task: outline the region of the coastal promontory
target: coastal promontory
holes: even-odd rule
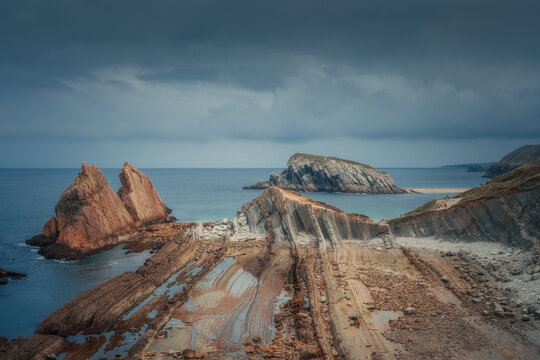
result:
[[[523,165],[534,161],[540,158],[540,144],[535,145],[525,145],[518,148],[504,156],[503,158],[491,166],[487,171],[484,177],[489,178],[493,178],[500,175],[504,174],[517,168]]]
[[[253,185],[244,187],[244,189],[265,189],[274,186],[295,191],[314,192],[335,192],[352,193],[383,194],[406,193],[407,191],[398,187],[390,176],[385,172],[374,168],[368,165],[345,159],[307,154],[296,153],[287,161],[287,168],[280,173],[271,173],[269,181],[260,181]]]

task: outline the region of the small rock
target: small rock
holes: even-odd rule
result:
[[[252,346],[248,346],[245,348],[245,352],[248,353],[254,353],[255,351],[254,347]]]
[[[442,282],[447,283],[449,282],[449,280],[446,276],[442,276],[441,279]]]
[[[529,316],[525,314],[523,316],[522,314],[521,321],[526,322],[530,321],[531,320],[530,316]]]
[[[413,307],[408,307],[404,309],[403,312],[406,315],[412,315],[416,314],[416,309]]]

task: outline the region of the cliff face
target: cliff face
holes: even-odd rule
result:
[[[161,221],[167,218],[169,212],[153,185],[150,179],[144,174],[126,162],[119,176],[122,185],[118,193],[118,195],[127,210],[131,215],[135,224],[137,225]]]
[[[56,207],[56,216],[49,219],[43,228],[43,233],[27,241],[29,245],[41,246],[40,253],[47,257],[70,259],[80,257],[99,249],[117,243],[119,235],[133,232],[137,226],[150,223],[161,222],[168,220],[168,210],[157,193],[152,183],[148,177],[126,162],[120,175],[122,186],[118,194],[114,193],[100,169],[83,163],[81,172],[77,176],[72,184],[62,194]]]
[[[443,210],[435,210],[412,216],[407,216],[388,221],[393,235],[407,237],[423,237],[434,236],[467,241],[484,240],[501,242],[524,247],[538,246],[538,240],[540,236],[540,190],[536,189],[497,199],[492,199],[462,207],[456,206]]]
[[[527,164],[497,178],[486,184],[481,185],[459,195],[453,199],[432,201],[417,209],[399,218],[388,221],[392,234],[399,236],[415,236],[419,237],[432,236],[451,238],[458,240],[481,240],[496,241],[524,247],[538,247],[540,236],[540,159],[532,163]]]
[[[491,166],[483,177],[492,178],[504,174],[523,165],[527,163],[532,162],[540,158],[540,144],[535,145],[526,145],[519,148],[513,151],[506,155],[499,161]]]
[[[398,187],[387,173],[373,168],[367,165],[343,159],[305,154],[294,154],[287,163],[287,168],[280,174],[272,173],[268,182],[261,181],[251,186],[244,187],[244,189],[265,189],[271,186],[278,186],[282,188],[297,191],[316,192],[314,191],[376,194],[381,193],[405,193],[406,191]]]
[[[239,223],[243,223],[252,233],[269,235],[276,244],[315,245],[323,249],[329,246],[336,247],[342,247],[344,241],[364,241],[388,234],[387,226],[376,224],[366,216],[348,213],[326,204],[318,202],[293,192],[276,187],[271,187],[263,192],[259,197],[244,205],[237,218]],[[235,226],[235,231],[239,231],[239,226]]]
[[[82,170],[71,185],[61,196],[56,208],[58,231],[57,243],[75,249],[79,249],[83,251],[93,250],[110,244],[115,241],[115,236],[126,232],[134,226],[134,221],[122,203],[119,197],[114,193],[100,169],[83,163]]]

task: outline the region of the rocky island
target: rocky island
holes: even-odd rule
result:
[[[261,181],[253,185],[242,187],[246,189],[265,189],[274,186],[295,191],[312,192],[333,192],[379,194],[385,194],[406,193],[407,191],[398,187],[392,179],[386,172],[378,170],[368,165],[339,158],[297,153],[292,156],[287,163],[287,168],[280,173],[271,173],[269,181]]]
[[[491,166],[487,171],[484,177],[491,178],[504,174],[525,164],[536,160],[540,158],[540,144],[535,145],[525,145],[511,152],[506,155],[500,160]]]
[[[141,172],[126,162],[120,175],[122,185],[117,195],[111,188],[101,170],[94,165],[90,166],[83,162],[81,171],[70,186],[62,194],[55,208],[56,217],[51,217],[45,224],[41,235],[36,236],[26,242],[30,245],[41,246],[39,253],[49,258],[70,259],[78,258],[115,244],[124,239],[126,235],[132,233],[140,226],[173,220],[167,216],[171,212],[162,201],[149,178]]]
[[[241,208],[234,219],[180,227],[176,224],[162,224],[172,232],[169,240],[135,272],[126,272],[75,298],[43,320],[32,339],[19,338],[0,344],[0,357],[15,359],[42,359],[60,357],[67,359],[108,358],[143,359],[237,359],[409,359],[460,358],[494,359],[538,359],[539,349],[536,340],[540,335],[540,282],[539,213],[540,162],[521,167],[493,181],[452,198],[433,201],[402,217],[385,222],[375,223],[366,216],[350,213],[279,187],[271,187]]]

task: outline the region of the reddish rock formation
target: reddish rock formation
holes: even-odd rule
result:
[[[134,225],[133,219],[117,196],[110,187],[100,168],[83,163],[81,171],[67,190],[61,196],[56,208],[58,231],[57,243],[75,249],[79,249],[84,252],[93,250],[115,243],[117,235],[124,233],[131,229]]]
[[[94,165],[90,166],[83,162],[81,171],[67,190],[62,194],[56,207],[56,217],[51,217],[43,227],[43,233],[26,241],[29,245],[42,247],[39,252],[46,257],[65,259],[73,259],[82,257],[102,248],[115,244],[118,240],[119,235],[131,233],[140,225],[169,221],[174,218],[168,216],[169,210],[162,201],[149,178],[141,172],[126,162],[120,175],[122,186],[117,194],[114,193],[100,169]]]
[[[119,176],[122,185],[118,194],[124,205],[133,218],[135,225],[145,224],[165,220],[169,212],[153,185],[150,179],[144,174],[126,162],[123,167],[122,171]]]
[[[58,235],[58,229],[57,222],[55,217],[51,217],[46,223],[43,228],[43,232],[42,230],[44,236],[50,238],[56,238]]]

